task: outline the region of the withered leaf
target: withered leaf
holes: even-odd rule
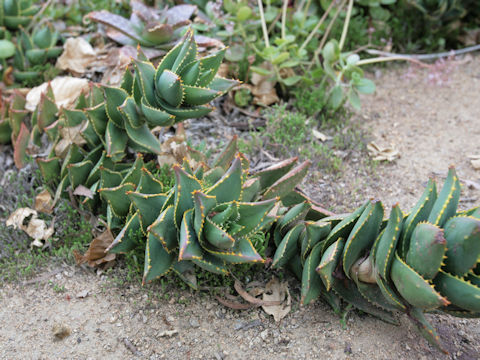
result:
[[[53,200],[48,190],[45,189],[39,194],[35,197],[35,210],[39,212],[48,213],[46,214],[51,214],[53,210]]]
[[[287,283],[285,282],[280,283],[277,278],[273,277],[267,284],[265,288],[265,292],[263,294],[263,301],[268,302],[280,302],[280,305],[262,305],[263,310],[268,314],[273,316],[275,321],[278,322],[284,318],[291,310],[291,296],[289,292]]]
[[[85,73],[87,68],[96,58],[96,52],[93,48],[87,41],[80,37],[76,38],[68,38],[64,45],[64,50],[61,56],[57,60],[56,67],[57,67],[63,70],[67,70],[77,75],[81,75]]]
[[[101,265],[105,265],[105,266],[116,258],[116,254],[112,253],[105,253],[105,251],[114,240],[113,236],[109,229],[107,230],[92,240],[87,251],[83,256],[78,251],[74,251],[73,253],[76,260],[77,264],[87,263],[90,267],[96,267]]]

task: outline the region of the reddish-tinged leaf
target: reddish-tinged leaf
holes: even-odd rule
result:
[[[165,16],[168,24],[173,25],[180,22],[188,21],[197,10],[197,6],[193,5],[184,4],[178,5],[171,8],[166,11]]]
[[[21,125],[20,131],[15,141],[14,146],[14,160],[15,164],[18,169],[22,168],[25,164],[27,155],[26,152],[29,143],[30,133],[28,129],[23,122]]]

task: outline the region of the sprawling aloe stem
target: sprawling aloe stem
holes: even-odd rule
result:
[[[59,34],[50,23],[39,27],[36,27],[30,36],[22,27],[17,38],[17,47],[14,62],[15,67],[14,76],[16,80],[20,81],[27,80],[42,79],[42,75],[41,72],[30,69],[36,65],[40,65],[45,63],[50,59],[54,59],[58,57],[64,49],[60,46],[56,46],[59,39]]]
[[[441,191],[437,196],[435,183],[430,181],[421,199],[408,215],[404,215],[397,204],[393,207],[388,220],[384,220],[384,207],[379,201],[369,201],[350,215],[327,217],[315,222],[304,220],[310,206],[305,203],[294,207],[279,220],[275,229],[275,240],[278,247],[273,260],[273,266],[289,265],[302,280],[302,302],[307,303],[321,295],[330,300],[336,295],[360,309],[393,323],[392,311],[406,312],[427,339],[441,349],[440,343],[434,329],[423,316],[424,311],[439,311],[462,317],[480,317],[480,208],[464,212],[457,212],[460,193],[460,183],[452,167]]]
[[[150,281],[163,275],[172,269],[192,286],[197,287],[193,270],[196,265],[206,270],[221,274],[228,274],[228,264],[247,263],[258,263],[264,261],[252,244],[251,237],[260,231],[266,232],[276,219],[276,212],[272,210],[281,197],[286,198],[293,190],[300,178],[295,182],[287,181],[298,172],[298,168],[281,167],[263,173],[263,179],[269,177],[274,181],[262,182],[259,177],[249,175],[248,162],[241,154],[235,155],[236,143],[234,139],[210,167],[203,163],[194,170],[187,161],[181,166],[174,166],[175,178],[175,187],[165,193],[159,192],[160,187],[154,181],[148,172],[142,172],[137,186],[133,183],[124,183],[114,187],[100,189],[101,197],[108,202],[111,211],[116,217],[126,218],[126,223],[112,245],[111,251],[126,252],[137,246],[138,237],[132,236],[140,230],[146,238],[144,281]],[[275,183],[284,190],[276,196],[265,196],[275,190]],[[129,201],[133,202],[133,207],[129,207]],[[297,161],[292,159],[292,165]],[[299,168],[304,168],[303,163]]]
[[[148,7],[140,1],[131,1],[132,13],[130,19],[126,19],[118,15],[113,14],[105,10],[93,12],[87,15],[89,19],[107,26],[106,35],[113,40],[123,45],[140,45],[146,47],[154,47],[159,49],[168,50],[172,48],[181,37],[187,27],[191,24],[190,20],[197,11],[197,6],[185,4],[174,6],[165,10],[159,10]],[[222,43],[217,40],[206,37],[201,37],[200,46],[216,46]]]
[[[9,29],[14,30],[18,30],[20,26],[26,27],[31,21],[33,17],[38,11],[38,6],[33,4],[33,1],[29,0],[0,0],[0,26],[3,27],[4,26]]]

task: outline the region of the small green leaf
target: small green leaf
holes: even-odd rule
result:
[[[366,94],[371,94],[376,91],[375,90],[375,86],[374,82],[368,79],[364,78],[362,78],[354,83],[354,87],[358,92]]]
[[[344,97],[343,91],[340,85],[336,85],[332,90],[329,97],[328,102],[332,109],[334,110],[338,109],[341,105],[343,101]]]

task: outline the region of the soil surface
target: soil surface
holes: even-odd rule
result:
[[[455,318],[443,315],[427,315],[437,329],[451,355],[444,355],[432,347],[418,334],[405,316],[399,316],[400,326],[394,326],[355,311],[348,313],[346,330],[342,328],[339,319],[327,305],[320,301],[305,307],[298,306],[298,283],[290,281],[293,304],[291,313],[278,324],[260,308],[238,311],[225,308],[206,292],[195,293],[157,284],[142,288],[138,285],[118,285],[112,276],[98,275],[81,267],[51,266],[36,278],[23,283],[0,285],[0,359],[7,359],[246,359],[480,359],[480,320]],[[461,206],[467,208],[480,205],[480,173],[471,166],[468,155],[480,154],[480,121],[478,117],[480,106],[480,57],[452,61],[423,70],[404,67],[376,72],[377,91],[375,95],[363,98],[364,104],[362,111],[353,122],[369,131],[372,140],[381,145],[391,145],[399,151],[401,157],[392,162],[373,165],[365,160],[366,153],[353,153],[345,157],[345,171],[339,178],[320,174],[307,187],[311,196],[339,212],[350,210],[369,197],[379,198],[389,207],[398,202],[403,210],[408,210],[420,196],[428,178],[433,175],[442,183],[449,165],[455,165],[460,178],[464,183]]]

